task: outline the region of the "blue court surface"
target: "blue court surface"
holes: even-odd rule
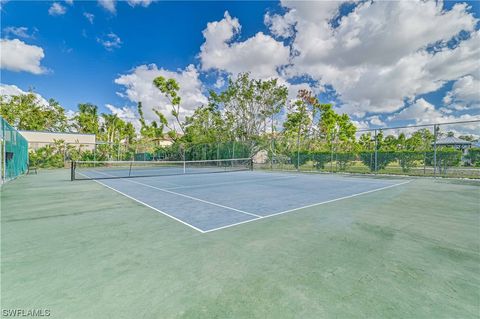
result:
[[[210,232],[287,213],[295,212],[302,209],[386,189],[410,182],[405,180],[317,174],[274,173],[257,171],[245,171],[216,174],[180,175],[133,178],[97,180],[97,182],[131,199],[190,227],[201,232]]]

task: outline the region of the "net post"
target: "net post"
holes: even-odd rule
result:
[[[184,158],[183,165],[183,174],[186,174],[186,161]]]
[[[75,179],[75,162],[73,159],[71,162],[71,169],[70,167],[71,173],[71,181],[74,181]]]
[[[253,171],[253,158],[252,156],[249,160],[249,170],[252,171]]]

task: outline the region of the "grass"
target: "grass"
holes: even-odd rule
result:
[[[436,318],[478,318],[480,310],[480,184],[474,181],[419,179],[405,185],[207,234],[201,234],[91,181],[69,182],[67,170],[41,171],[38,175],[24,176],[3,186],[1,193],[1,309],[50,309],[52,318]]]

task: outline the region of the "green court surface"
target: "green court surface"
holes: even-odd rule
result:
[[[480,311],[480,183],[472,181],[431,179],[414,179],[410,183],[285,214],[208,233],[201,233],[92,181],[70,182],[67,170],[45,170],[36,175],[24,176],[3,186],[1,193],[1,309],[8,309],[48,309],[52,318],[479,318]]]

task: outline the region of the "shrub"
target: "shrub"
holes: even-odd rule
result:
[[[396,159],[396,152],[392,151],[378,151],[377,154],[377,170],[385,169],[387,165]],[[361,160],[365,165],[369,167],[370,171],[375,171],[375,153],[373,152],[362,152],[359,154]]]

